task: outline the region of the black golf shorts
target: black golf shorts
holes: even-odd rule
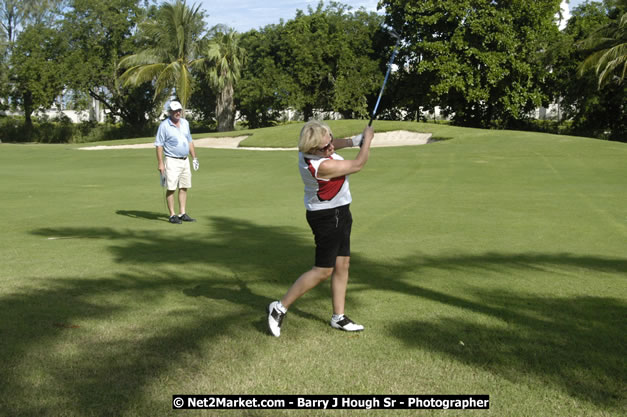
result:
[[[310,226],[315,238],[316,249],[315,258],[315,266],[327,268],[335,266],[337,256],[350,256],[350,239],[352,224],[352,216],[348,205],[335,208],[306,212],[307,221]]]

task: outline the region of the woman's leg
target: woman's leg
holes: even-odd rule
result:
[[[331,283],[333,313],[339,315],[344,314],[346,292],[349,276],[350,256],[338,256],[336,259],[336,264],[332,274]]]
[[[289,289],[281,300],[281,304],[286,308],[289,308],[298,298],[330,277],[333,272],[333,268],[328,268],[314,267],[300,276]]]
[[[345,256],[336,258],[336,265],[333,274],[331,283],[333,306],[333,310],[334,314],[331,320],[331,326],[338,329],[351,332],[364,330],[364,326],[356,323],[346,316],[344,314],[346,293],[349,275],[350,256]]]

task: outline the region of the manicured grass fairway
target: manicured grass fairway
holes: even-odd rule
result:
[[[295,153],[198,149],[202,169],[194,175],[188,210],[197,224],[168,225],[153,150],[77,151],[77,145],[0,145],[0,164],[3,184],[0,292],[0,414],[10,416],[161,416],[166,415],[289,416],[487,416],[625,416],[626,403],[627,289],[627,145],[618,143],[531,133],[475,130],[423,124],[388,124],[377,121],[376,127],[428,131],[446,141],[417,147],[373,149],[365,171],[351,177],[354,219],[351,276],[347,301],[349,315],[367,327],[362,334],[344,334],[328,327],[331,311],[328,285],[323,285],[303,297],[288,313],[280,340],[267,335],[264,308],[312,264],[312,237],[305,220]],[[172,394],[490,394],[490,409],[481,411],[304,410],[172,411]],[[277,127],[273,146],[295,145],[295,137],[283,137]],[[356,150],[344,150],[343,155],[353,157]],[[335,130],[354,128],[333,124]]]

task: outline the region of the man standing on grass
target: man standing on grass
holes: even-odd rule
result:
[[[188,157],[190,153],[193,159],[193,165],[195,172],[200,166],[195,151],[188,122],[182,116],[182,105],[177,101],[171,101],[168,106],[168,117],[159,126],[155,142],[158,165],[158,169],[162,178],[165,178],[165,184],[167,188],[166,199],[169,212],[169,223],[180,224],[184,222],[195,222],[186,212],[187,191],[191,186],[191,172]],[[178,187],[179,216],[177,216],[174,207],[174,195]]]

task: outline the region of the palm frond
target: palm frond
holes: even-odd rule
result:
[[[140,85],[146,82],[153,81],[163,69],[164,64],[160,63],[155,64],[138,66],[131,67],[124,72],[120,78],[123,83],[125,87],[131,86],[135,86]]]
[[[599,62],[596,68],[596,72],[599,78],[599,87],[600,87],[608,82],[612,79],[612,74],[622,67],[622,70],[619,77],[617,77],[617,83],[621,84],[625,76],[625,70],[627,67],[627,44],[623,44],[607,50],[599,60]]]
[[[201,36],[204,27],[203,14],[200,3],[192,6],[188,7],[185,0],[177,0],[176,2],[163,4],[159,9],[155,19],[144,22],[140,26],[140,33],[145,41],[152,45],[138,53],[124,57],[120,62],[119,68],[128,68],[121,77],[126,85],[150,81],[154,81],[155,91],[154,99],[161,98],[175,90],[184,107],[191,94],[194,83],[190,69],[201,69],[205,58],[200,54],[201,48],[205,48],[206,42]]]
[[[121,68],[128,68],[133,66],[146,65],[151,65],[156,63],[163,62],[163,58],[158,51],[151,49],[150,50],[146,50],[136,54],[126,56],[121,59],[118,65]]]
[[[206,48],[207,62],[211,67],[208,72],[210,82],[216,89],[221,90],[228,86],[232,86],[237,83],[241,76],[241,72],[246,56],[245,50],[239,46],[239,35],[233,29],[223,30],[225,26],[215,26],[212,30],[213,37],[208,43]]]
[[[181,70],[177,90],[177,94],[181,101],[183,107],[186,107],[187,102],[192,92],[192,80],[189,72],[186,66]]]
[[[619,85],[625,78],[627,63],[627,12],[621,16],[619,21],[614,20],[596,30],[587,38],[579,44],[579,47],[590,50],[590,55],[580,64],[578,72],[581,75],[593,68],[598,78],[598,89],[616,78]]]

